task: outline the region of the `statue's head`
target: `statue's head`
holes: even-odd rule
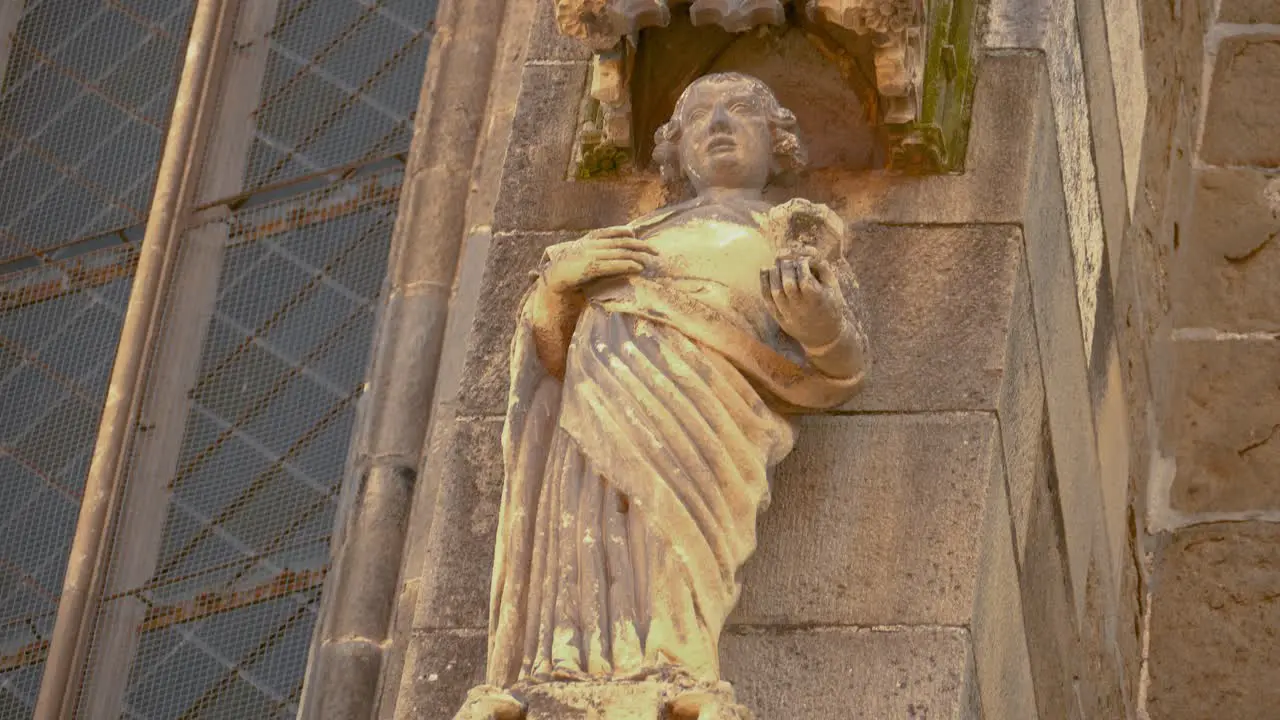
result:
[[[718,73],[704,76],[691,83],[677,101],[672,118],[656,132],[654,156],[666,185],[678,185],[687,180],[699,194],[709,188],[761,189],[775,175],[803,167],[806,156],[796,133],[795,114],[781,106],[768,86],[756,78],[738,73]]]

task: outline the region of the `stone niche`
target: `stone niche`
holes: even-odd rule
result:
[[[738,71],[757,76],[774,88],[782,104],[797,113],[802,133],[811,140],[812,167],[857,170],[886,167],[919,174],[958,171],[963,163],[973,79],[971,53],[973,3],[960,0],[698,0],[690,4],[665,0],[556,0],[557,30],[593,49],[588,91],[583,101],[571,174],[585,180],[647,166],[654,131],[669,116],[678,95],[694,78],[711,72]]]
[[[967,40],[955,42],[960,107],[928,104],[931,64],[923,64],[920,115],[905,123],[885,122],[890,107],[877,80],[874,43],[845,28],[846,51],[835,52],[813,39],[808,3],[789,3],[742,30],[699,19],[705,4],[543,1],[530,38],[500,175],[482,276],[475,285],[456,400],[444,435],[423,469],[424,484],[437,488],[420,573],[401,683],[391,680],[397,720],[451,718],[485,676],[490,578],[504,481],[501,439],[517,310],[546,246],[643,215],[661,202],[647,159],[652,131],[690,80],[709,71],[735,70],[759,76],[796,115],[816,170],[779,194],[826,203],[846,221],[852,235],[846,258],[858,274],[873,361],[867,384],[848,404],[801,420],[800,442],[772,479],[773,504],[760,518],[757,552],[742,570],[743,592],[720,640],[721,674],[756,718],[925,718],[1017,720],[1071,716],[1071,688],[1085,662],[1077,656],[1070,566],[1089,554],[1069,552],[1061,531],[1093,520],[1092,505],[1075,499],[1097,474],[1091,429],[1072,419],[1087,411],[1089,399],[1047,71],[1039,54],[995,53],[970,62]],[[589,131],[601,132],[601,102],[627,110],[624,167],[577,175]],[[562,692],[557,708],[536,692],[529,695],[530,718],[601,718],[590,698]],[[935,163],[910,165],[912,136],[926,142],[925,124],[947,117],[967,130],[916,156]],[[918,27],[933,29],[936,10],[966,29],[972,11],[933,1]],[[584,15],[616,5],[650,8],[649,14]],[[614,50],[629,57],[609,79]]]

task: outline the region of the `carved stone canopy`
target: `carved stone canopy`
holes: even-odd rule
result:
[[[594,51],[590,97],[579,139],[579,174],[585,178],[614,168],[626,160],[633,145],[630,76],[642,29],[667,27],[675,13],[687,11],[693,26],[716,26],[733,34],[759,27],[787,24],[789,15],[800,23],[830,30],[870,45],[880,121],[887,131],[891,167],[928,172],[957,170],[962,162],[972,80],[970,48],[973,0],[692,0],[556,0],[556,21],[562,34],[581,40]]]

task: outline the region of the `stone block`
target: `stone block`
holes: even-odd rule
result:
[[[599,684],[587,682],[562,682],[533,686],[518,694],[527,707],[527,720],[665,720],[667,714],[664,710],[668,687],[658,682],[632,682],[608,684]]]
[[[418,592],[420,584],[420,579],[410,579],[403,582],[397,601],[390,637],[391,641],[386,647],[383,659],[382,678],[379,689],[378,710],[377,717],[389,719],[394,717],[394,709],[399,701],[400,693],[400,682],[404,675],[408,646],[411,642],[413,617],[417,607]]]
[[[1132,634],[1137,625],[1137,615],[1121,616],[1117,594],[1119,586],[1118,578],[1110,578],[1109,560],[1104,553],[1095,556],[1088,579],[1084,620],[1079,633],[1079,658],[1075,673],[1076,682],[1074,687],[1075,701],[1080,707],[1080,718],[1133,718],[1138,676],[1125,674],[1119,637],[1127,631]]]
[[[1049,443],[1042,369],[1030,287],[1024,264],[1020,264],[1013,288],[1003,361],[1003,376],[997,408],[1001,435],[1016,550],[1020,562],[1025,561],[1026,540],[1032,504],[1036,501],[1036,496],[1048,493],[1047,476],[1049,464],[1053,462],[1051,447]]]
[[[1280,525],[1264,523],[1215,523],[1175,531],[1171,542],[1157,553],[1154,569],[1150,627],[1150,685],[1147,710],[1151,720],[1199,720],[1203,718],[1273,718],[1280,703],[1280,683],[1275,682],[1280,661],[1280,644],[1276,638],[1280,618]]]
[[[1205,113],[1200,158],[1208,164],[1280,167],[1280,125],[1275,121],[1280,114],[1280,35],[1268,34],[1234,36],[1223,39],[1219,46]]]
[[[1015,51],[983,55],[977,70],[965,173],[953,175],[907,176],[877,172],[848,173],[815,171],[794,189],[795,193],[830,205],[846,219],[897,224],[1022,223],[1027,204],[1033,199],[1028,181],[1032,169],[1031,156],[1038,137],[1053,137],[1054,127],[1043,53]]]
[[[853,229],[849,260],[859,278],[865,329],[870,339],[873,366],[866,385],[843,411],[947,411],[997,408],[1005,375],[1014,289],[1023,274],[1021,237],[1016,227],[1000,225],[954,228],[872,226]]]
[[[361,450],[364,457],[396,457],[403,461],[413,462],[421,450],[427,420],[422,408],[431,402],[434,368],[423,368],[423,348],[443,331],[449,312],[449,294],[446,287],[427,287],[407,294],[402,288],[393,290],[380,312],[379,324],[373,355],[371,387],[381,389],[394,388],[394,395],[368,404],[372,413],[362,439],[366,445]]]
[[[578,233],[501,233],[492,240],[467,345],[466,356],[459,386],[459,407],[462,412],[479,415],[503,415],[506,411],[510,369],[509,365],[510,347],[521,302],[532,284],[529,273],[537,269],[545,248],[553,244],[574,239]]]
[[[1280,509],[1280,384],[1280,340],[1208,340],[1174,342],[1177,384],[1172,414],[1166,432],[1173,434],[1177,469],[1172,494],[1172,507],[1181,512],[1237,512]]]
[[[1021,402],[1023,393],[1031,407],[1039,406],[1039,369],[1019,232],[1013,227],[934,228],[869,226],[856,230],[850,256],[862,286],[865,328],[872,339],[873,370],[866,388],[842,409],[849,411],[920,411],[994,409],[1006,402]],[[575,238],[577,233],[503,233],[494,237],[472,328],[460,390],[460,408],[464,413],[494,415],[505,412],[510,341],[520,300],[531,283],[526,272],[536,268],[546,246]],[[1015,396],[1003,389],[1011,383],[1026,387]]]
[[[1063,718],[1071,704],[1071,682],[1077,663],[1077,637],[1062,529],[1057,517],[1053,494],[1047,489],[1033,495],[1022,549],[1024,553],[1019,585],[1037,705],[1041,719]],[[1052,461],[1046,427],[1045,444]],[[1056,485],[1056,478],[1050,476],[1047,481]],[[1052,465],[1048,463],[1047,472],[1053,474]]]
[[[1130,461],[1131,448],[1129,439],[1130,415],[1123,384],[1123,372],[1118,347],[1113,341],[1106,356],[1098,365],[1106,380],[1101,395],[1095,402],[1095,426],[1097,431],[1102,502],[1102,521],[1100,532],[1105,534],[1106,548],[1100,548],[1107,560],[1103,567],[1113,580],[1119,578],[1128,534],[1127,522],[1129,505]]]
[[[1280,24],[1280,5],[1271,0],[1220,0],[1217,22],[1237,24]]]
[[[387,637],[399,587],[401,555],[416,476],[413,470],[399,466],[378,464],[367,470],[361,478],[361,490],[346,540],[337,582],[332,585],[332,625],[326,629],[325,637],[337,639],[356,637],[379,643]]]
[[[781,624],[856,625],[967,624],[972,618],[984,522],[987,514],[988,468],[998,452],[995,419],[988,413],[811,417],[801,420],[797,447],[778,469],[773,482],[773,501],[759,523],[757,552],[743,570],[743,592],[730,623],[754,626]]]
[[[985,718],[1033,718],[1035,711],[1020,600],[996,421],[990,414],[961,414],[853,416],[805,419],[795,453],[780,467],[775,482],[774,503],[760,523],[758,551],[744,569],[742,599],[729,624],[739,627],[941,625],[972,628]]]
[[[484,681],[487,638],[485,630],[434,630],[414,632],[408,640],[409,645],[406,662],[406,674],[403,678],[394,716],[399,720],[446,720],[453,717],[462,706],[469,690]]]
[[[1077,294],[1076,273],[1056,135],[1051,131],[1036,136],[1023,225],[1025,246],[1050,429],[1055,453],[1060,507],[1066,528],[1067,558],[1076,596],[1073,605],[1078,613],[1083,604],[1083,587],[1101,506],[1098,459],[1087,360],[1082,339],[1081,312]]]
[[[872,720],[895,718],[922,720],[976,720],[984,715],[980,713],[970,634],[963,628],[906,628],[890,630],[837,628],[726,635],[721,650],[723,677],[733,683],[739,700],[762,720],[788,718],[841,718]]]
[[[368,714],[370,706],[376,699],[384,652],[381,646],[364,641],[348,640],[324,645],[317,654],[316,665],[321,671],[316,702],[327,717],[350,718],[362,717]]]
[[[985,520],[979,534],[980,545],[973,614],[970,624],[973,636],[976,670],[984,718],[991,720],[1018,720],[1037,717],[1034,685],[1030,667],[1028,642],[1025,632],[1014,543],[1003,460],[997,451],[988,466],[988,483]]]
[[[527,60],[535,62],[555,61],[588,61],[592,55],[590,48],[584,43],[574,38],[566,37],[560,33],[555,20],[555,2],[537,2],[527,47]]]
[[[1113,269],[1117,264],[1129,215],[1129,195],[1125,181],[1126,166],[1131,174],[1136,174],[1140,134],[1135,138],[1132,124],[1132,108],[1121,109],[1116,99],[1123,96],[1126,102],[1133,102],[1132,75],[1141,75],[1142,54],[1135,46],[1123,47],[1125,41],[1137,39],[1136,7],[1126,4],[1122,8],[1107,9],[1103,0],[1083,0],[1076,3],[1079,41],[1083,66],[1083,82],[1088,101],[1089,128],[1097,182],[1097,193],[1107,257]],[[1098,274],[1100,286],[1108,285],[1113,280],[1103,266]],[[1112,71],[1117,60],[1137,62],[1118,73]],[[1118,32],[1121,47],[1110,48],[1112,31]],[[1145,107],[1145,86],[1137,104],[1139,112]],[[1131,151],[1126,153],[1126,139]],[[1132,25],[1123,22],[1128,18]]]
[[[493,226],[497,232],[520,230],[584,230],[624,223],[661,203],[662,195],[655,175],[613,180],[575,181],[570,179],[572,156],[581,106],[586,90],[588,65],[584,63],[532,64],[525,67],[495,205]]]
[[[495,536],[503,484],[503,459],[501,447],[502,419],[458,419],[448,452],[426,550],[419,605],[415,613],[414,629],[485,629],[488,625],[488,607]]]
[[[1228,332],[1280,331],[1280,293],[1275,293],[1275,279],[1280,273],[1280,180],[1251,168],[1204,168],[1195,171],[1191,220],[1181,231],[1172,257],[1173,316],[1176,327],[1210,328]]]

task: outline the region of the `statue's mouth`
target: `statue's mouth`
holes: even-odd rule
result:
[[[711,153],[715,153],[734,150],[737,146],[736,141],[731,136],[723,135],[714,138],[709,141],[707,145],[707,151]]]

